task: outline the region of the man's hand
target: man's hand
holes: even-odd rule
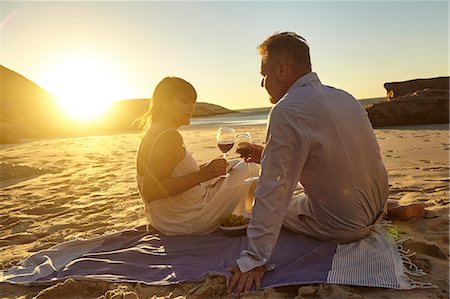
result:
[[[240,154],[240,157],[244,159],[245,162],[252,162],[260,164],[261,156],[264,149],[264,147],[260,145],[255,144],[251,144],[247,147],[247,151],[243,151],[239,149],[235,151]]]
[[[261,281],[265,273],[265,269],[264,266],[257,267],[247,272],[242,273],[237,265],[227,270],[233,274],[228,287],[227,292],[230,293],[236,288],[236,294],[239,295],[244,292],[250,291],[254,283],[257,290],[261,289]]]

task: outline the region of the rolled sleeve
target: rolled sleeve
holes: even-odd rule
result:
[[[266,140],[266,146],[263,153],[261,163],[261,175],[255,193],[255,202],[252,214],[252,219],[247,230],[248,240],[248,248],[242,252],[237,262],[242,273],[265,264],[268,271],[275,266],[267,264],[277,241],[285,215],[307,157],[309,149],[309,141],[301,126],[297,115],[285,107],[275,106],[271,112]]]

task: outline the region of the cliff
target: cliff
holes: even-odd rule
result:
[[[39,138],[46,137],[97,134],[138,129],[135,120],[140,118],[149,108],[150,99],[136,99],[114,102],[106,112],[104,116],[90,122],[78,123],[65,118],[54,96],[27,78],[7,68],[0,65],[0,143],[8,143],[17,142],[24,138]],[[207,116],[235,112],[217,105],[206,103],[197,103],[194,116]]]
[[[21,137],[39,137],[57,134],[60,130],[59,124],[63,121],[60,115],[60,112],[55,97],[28,79],[13,71],[0,65],[0,141],[14,141]]]
[[[419,91],[427,89],[432,90],[442,90],[448,92],[449,88],[449,77],[435,77],[437,78],[420,79],[416,79],[399,82],[388,82],[384,84],[384,88],[386,89],[387,93],[387,100],[394,100],[404,96],[407,96]]]
[[[109,109],[106,114],[100,122],[101,129],[105,131],[113,131],[134,130],[139,128],[139,120],[141,119],[148,109],[150,104],[150,99],[134,99],[130,100],[126,100],[114,102]],[[195,109],[193,117],[208,116],[235,112],[218,105],[202,102],[197,102],[195,105]]]
[[[417,125],[441,123],[449,123],[449,77],[439,77],[427,79],[417,79],[400,82],[391,82],[383,84],[387,91],[387,100],[376,104],[370,105],[366,108],[370,120],[374,128],[388,126],[413,125]]]

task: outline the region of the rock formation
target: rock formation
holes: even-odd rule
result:
[[[103,123],[102,128],[103,131],[134,130],[139,129],[139,123],[148,109],[150,104],[150,99],[134,99],[132,100],[126,100],[114,102],[101,121]],[[193,117],[207,116],[230,113],[235,112],[221,106],[213,104],[201,102],[197,102],[195,105],[195,109]]]
[[[24,138],[33,138],[80,135],[133,130],[137,129],[138,122],[133,122],[139,118],[148,110],[150,99],[137,99],[114,102],[104,116],[87,123],[77,123],[64,117],[55,97],[25,77],[7,68],[0,65],[0,143],[10,143],[17,142]],[[207,116],[235,112],[219,106],[207,103],[197,103],[194,116]]]
[[[403,96],[412,94],[414,92],[426,89],[437,90],[443,90],[448,92],[449,88],[449,77],[435,77],[437,78],[421,79],[417,79],[400,82],[389,82],[384,84],[384,86],[387,91],[388,100],[394,100]]]
[[[368,106],[366,109],[373,127],[432,124],[437,123],[449,123],[449,77],[440,77],[436,78],[408,80],[403,82],[384,83],[387,93],[387,101]]]
[[[0,142],[10,142],[16,140],[20,137],[33,137],[48,136],[57,133],[60,129],[59,125],[62,120],[60,115],[58,106],[55,97],[36,84],[19,74],[7,68],[0,65]]]

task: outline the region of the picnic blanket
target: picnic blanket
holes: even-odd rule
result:
[[[165,285],[183,282],[200,282],[208,275],[222,275],[231,278],[226,269],[235,264],[235,260],[247,244],[247,237],[226,237],[219,231],[207,235],[197,236],[164,236],[153,230],[148,231],[143,227],[118,232],[91,239],[69,241],[38,252],[25,259],[20,265],[0,271],[0,282],[27,285],[43,284],[69,278],[85,280],[98,280],[114,282],[140,282],[152,285]],[[406,274],[418,273],[420,269],[408,269],[404,264],[405,258],[398,250],[396,243],[381,225],[377,224],[371,234],[363,239],[349,244],[341,245],[334,242],[317,240],[282,230],[276,247],[269,262],[275,265],[275,269],[267,272],[262,281],[262,288],[307,284],[327,283],[402,289],[411,289],[417,287]]]

